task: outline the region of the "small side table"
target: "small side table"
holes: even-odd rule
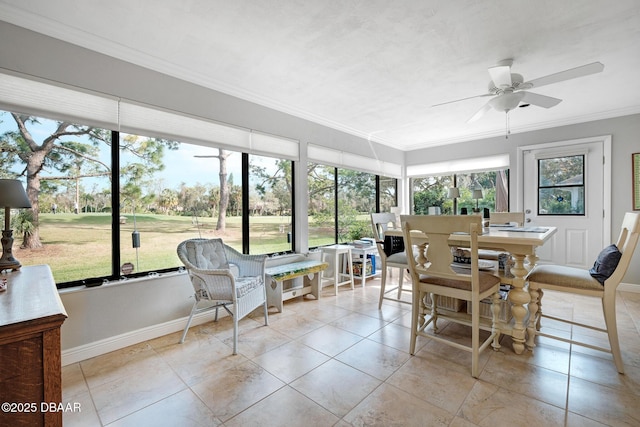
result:
[[[360,276],[355,277],[361,279],[363,289],[365,287],[365,283],[367,279],[377,276],[379,270],[373,271],[372,270],[372,274],[366,275],[366,266],[368,255],[374,256],[378,254],[377,246],[373,245],[373,246],[359,248],[353,246],[352,253],[356,260],[361,259],[363,266]]]
[[[322,261],[328,262],[326,258],[327,256],[332,259],[333,269],[333,277],[328,277],[323,274],[321,278],[322,283],[321,287],[325,287],[325,281],[334,284],[335,290],[335,295],[338,295],[338,287],[348,283],[350,283],[351,289],[354,290],[353,264],[352,261],[352,246],[336,244],[336,245],[325,246],[321,248]],[[344,256],[348,265],[348,274],[343,272],[342,269],[341,256]]]

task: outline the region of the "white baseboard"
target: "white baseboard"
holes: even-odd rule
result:
[[[136,330],[76,347],[68,349],[62,351],[62,367],[117,350],[132,345],[172,333],[179,331],[183,331],[187,323],[188,317],[182,318]],[[214,316],[214,312],[210,311],[194,315],[192,322],[191,327],[213,320]],[[222,309],[219,318],[227,315]]]

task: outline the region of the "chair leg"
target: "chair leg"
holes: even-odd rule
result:
[[[267,302],[265,297],[264,308],[265,327],[266,326],[268,326],[268,307]]]
[[[479,302],[477,298],[472,301],[472,367],[471,369],[472,373],[472,377],[478,378],[479,374]]]
[[[193,305],[191,311],[190,315],[182,335],[180,342],[181,344],[185,341],[187,333],[192,321],[194,315],[197,309],[198,301],[196,300]]]
[[[383,264],[382,269],[381,285],[379,301],[378,309],[380,310],[384,298],[385,292],[387,273],[387,269],[386,265]]]
[[[412,297],[413,301],[412,308],[411,329],[410,346],[410,354],[414,355],[416,346],[417,332],[419,327],[418,320],[420,307],[421,293],[414,291]]]
[[[404,275],[404,271],[401,267],[399,270],[398,285],[398,294],[397,299],[401,301],[402,293],[403,279]]]
[[[612,298],[606,298],[606,294],[602,300],[603,310],[611,351],[617,369],[620,374],[624,374],[624,366],[620,349],[617,328],[617,324],[615,306],[615,293]]]
[[[238,316],[234,314],[233,317],[234,330],[233,335],[233,355],[237,355],[238,335]]]

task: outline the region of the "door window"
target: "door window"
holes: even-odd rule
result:
[[[573,155],[538,160],[538,215],[585,215],[585,194],[584,165],[585,155]]]

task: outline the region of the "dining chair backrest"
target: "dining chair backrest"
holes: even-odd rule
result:
[[[466,281],[478,282],[478,235],[482,229],[482,217],[477,215],[457,216],[437,216],[403,215],[401,218],[404,237],[407,248],[412,246],[412,233],[418,232],[424,234],[429,242],[426,253],[427,262],[423,265],[415,264],[410,270],[416,281],[421,274]],[[448,241],[453,233],[470,233],[469,252],[471,260],[471,274],[461,274],[453,270],[452,265],[454,260],[453,253]]]
[[[399,224],[396,223],[397,219],[395,213],[372,213],[371,216],[372,229],[374,234],[375,241],[382,241],[384,238],[384,233],[390,228],[399,228]]]
[[[616,268],[609,278],[605,280],[605,289],[612,286],[615,287],[621,282],[628,269],[630,262],[639,239],[640,231],[640,213],[634,212],[627,212],[624,217],[622,222],[621,229],[616,245],[622,254],[620,259]]]
[[[524,226],[524,212],[490,212],[490,218],[489,220],[490,224],[508,224],[512,222],[516,222],[518,226]]]

